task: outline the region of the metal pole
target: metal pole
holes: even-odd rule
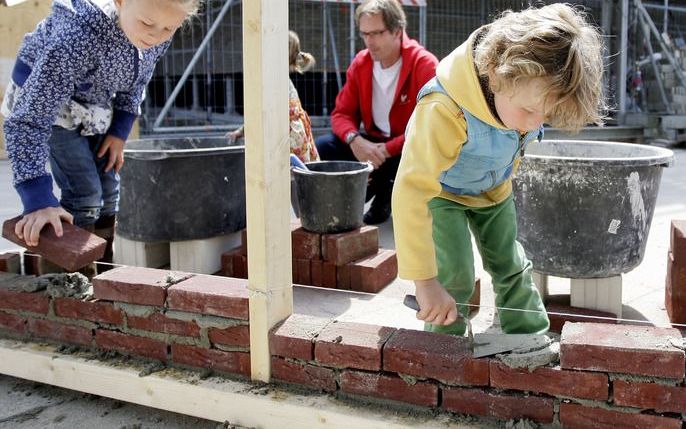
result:
[[[173,104],[176,98],[182,89],[193,68],[203,54],[210,40],[214,34],[226,13],[236,0],[228,0],[224,5],[212,26],[198,48],[172,93],[167,100],[161,111],[158,115],[153,125],[153,133],[160,126],[164,118]]]
[[[322,71],[323,69],[322,78],[322,115],[327,117],[328,113],[328,107],[327,109],[328,101],[328,60],[327,31],[327,2],[322,2],[322,23],[323,27],[322,36]]]
[[[603,34],[607,41],[603,46],[603,60],[605,65],[603,75],[603,93],[608,95],[610,86],[610,67],[609,65],[611,57],[611,49],[609,45],[610,36],[612,32],[613,0],[604,0],[602,6],[601,25]]]
[[[326,13],[329,39],[331,44],[332,54],[334,62],[334,66],[336,74],[337,89],[339,93],[342,86],[342,80],[340,70],[339,60],[336,42],[335,43],[334,28],[331,18],[330,11],[327,9]]]
[[[211,39],[209,39],[207,44],[206,67],[205,97],[206,111],[206,119],[210,124],[212,121],[212,111],[213,111],[211,102],[212,98],[212,93],[211,89],[212,81],[212,74],[213,60]],[[206,20],[206,28],[210,28],[212,12],[212,0],[207,1]]]
[[[668,30],[668,19],[669,9],[668,11],[669,5],[669,0],[664,0],[663,22],[663,33],[667,34]]]
[[[658,85],[659,90],[662,101],[665,108],[668,113],[672,113],[663,85],[662,79],[656,63],[652,46],[650,39],[650,36],[646,27],[645,17],[639,14],[639,25],[643,33],[646,44],[650,57],[650,62],[652,66]]]
[[[426,22],[427,18],[426,9],[426,5],[419,7],[419,42],[422,46],[426,46]]]
[[[356,36],[355,9],[353,1],[354,0],[350,0],[349,27],[350,44],[349,46],[350,54],[349,63],[353,63],[352,62],[356,54],[356,50],[355,46]]]
[[[616,78],[617,80],[616,84],[617,96],[618,115],[617,119],[619,124],[623,125],[626,109],[626,88],[627,66],[628,29],[629,0],[621,0],[620,13],[621,12],[619,45],[618,47],[619,54],[618,69]]]

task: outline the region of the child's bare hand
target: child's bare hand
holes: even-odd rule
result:
[[[239,139],[243,137],[243,128],[241,127],[233,131],[227,132],[224,136],[228,141],[229,143],[233,143],[237,141]]]
[[[449,325],[453,323],[457,320],[458,315],[455,301],[452,297],[443,287],[436,278],[426,280],[419,280],[415,281],[416,291],[416,296],[420,309],[417,314],[417,318],[433,325]]]
[[[116,174],[120,171],[124,163],[124,154],[123,156],[125,141],[117,137],[111,135],[107,135],[104,140],[100,149],[97,154],[97,158],[102,158],[109,150],[109,159],[104,172],[109,172],[114,166]]]
[[[61,207],[49,207],[40,209],[25,215],[15,226],[15,233],[19,238],[24,240],[28,246],[37,246],[39,243],[40,232],[46,224],[51,224],[53,227],[57,236],[61,237],[63,233],[62,225],[61,221],[63,220],[69,223],[73,223],[73,216]]]

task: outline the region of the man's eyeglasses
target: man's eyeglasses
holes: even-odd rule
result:
[[[388,31],[390,31],[388,29],[385,29],[381,30],[377,30],[373,31],[365,32],[360,31],[359,34],[360,38],[364,39],[367,38],[375,38],[379,36]]]

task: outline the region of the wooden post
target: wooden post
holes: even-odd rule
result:
[[[288,118],[288,1],[251,0],[243,2],[243,52],[246,158],[246,176],[249,297],[251,365],[252,379],[268,382],[271,374],[268,332],[277,323],[292,314],[292,289],[290,221],[290,196]]]

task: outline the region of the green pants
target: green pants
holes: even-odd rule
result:
[[[496,306],[501,307],[540,311],[539,313],[502,310],[498,311],[502,329],[506,333],[542,333],[548,330],[549,322],[543,303],[531,275],[532,265],[526,256],[522,247],[517,240],[517,227],[515,207],[512,195],[504,201],[494,206],[482,208],[469,207],[441,198],[434,198],[429,204],[433,219],[433,240],[435,245],[438,270],[438,280],[458,303],[467,303],[474,292],[475,275],[470,230],[474,235],[485,269],[492,277]],[[459,320],[453,324],[446,326],[426,324],[424,330],[459,335],[463,335],[465,331],[465,324]],[[461,314],[467,315],[469,307],[459,305]]]

